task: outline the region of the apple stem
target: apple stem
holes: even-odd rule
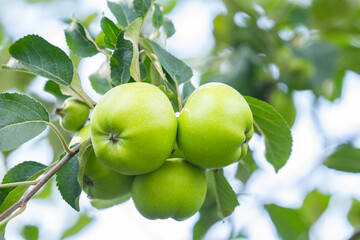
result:
[[[64,150],[68,153],[73,153],[73,152],[68,146],[64,138],[61,133],[58,129],[54,124],[50,122],[46,122],[55,132],[60,140],[63,146]]]

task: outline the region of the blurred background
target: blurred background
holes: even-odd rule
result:
[[[293,136],[293,150],[287,164],[277,173],[264,156],[265,148],[263,136],[255,134],[249,144],[251,151],[244,160],[225,168],[225,175],[237,194],[240,205],[230,217],[220,221],[215,204],[207,204],[198,214],[183,222],[171,220],[147,220],[138,213],[131,200],[108,209],[98,210],[92,207],[86,195],[81,195],[80,214],[76,212],[64,202],[52,181],[29,203],[25,212],[10,222],[7,227],[6,239],[179,239],[327,239],[349,239],[360,227],[360,75],[360,0],[253,0],[249,1],[233,0],[161,0],[164,10],[175,25],[176,32],[167,42],[167,50],[190,65],[195,73],[191,81],[195,87],[208,82],[223,82],[237,89],[240,93],[258,98],[271,104],[281,113],[291,128]],[[114,20],[105,0],[0,0],[0,64],[5,64],[9,60],[8,48],[14,41],[28,34],[37,34],[70,54],[66,44],[64,32],[73,13],[94,37],[101,31],[99,22],[102,14]],[[0,180],[8,169],[27,159],[49,164],[62,153],[62,147],[55,134],[48,130],[14,151],[0,153]],[[51,113],[62,104],[44,90],[46,79],[23,73],[9,71],[0,71],[0,92],[24,92],[41,101]],[[89,77],[101,64],[106,57],[98,54],[90,58],[82,59],[78,66],[83,88],[95,101],[102,97],[91,88]],[[58,125],[56,115],[52,114],[52,120]],[[64,131],[69,140],[72,136]]]

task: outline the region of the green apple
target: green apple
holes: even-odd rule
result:
[[[57,108],[55,112],[55,113],[61,117],[60,120],[60,125],[66,130],[75,132],[76,131],[80,130],[84,125],[88,119],[89,114],[90,110],[88,106],[84,103],[74,98],[69,98],[64,101],[64,102],[61,108]]]
[[[254,133],[252,113],[247,103],[241,94],[229,86],[221,83],[209,83],[203,85],[191,94],[186,103],[179,116],[178,123],[178,136],[177,143],[179,148],[186,160],[197,166],[208,168],[221,168],[231,164],[241,159],[246,155],[248,142]]]
[[[204,170],[196,167],[181,159],[173,158],[175,159],[169,159],[158,169],[153,172],[136,176],[132,186],[132,195],[134,203],[138,211],[145,217],[149,219],[159,219],[172,218],[178,221],[184,220],[194,215],[199,210],[203,203],[206,195],[207,187],[206,178]]]
[[[86,160],[84,171],[83,182],[83,189],[86,194],[91,198],[96,199],[112,199],[127,195],[131,192],[131,185],[133,180],[133,176],[125,175],[115,171],[111,169],[97,159],[92,148]],[[73,138],[69,144],[72,145],[79,143],[87,139],[90,135],[90,125],[87,125],[80,130]]]
[[[113,169],[121,173],[129,175],[136,175],[151,172],[160,167],[165,161],[172,151],[176,140],[177,126],[177,120],[174,111],[170,102],[166,95],[159,89],[153,85],[146,83],[141,83],[137,82],[120,85],[108,91],[98,103],[93,111],[90,122],[91,130],[91,137],[95,153],[99,160]]]

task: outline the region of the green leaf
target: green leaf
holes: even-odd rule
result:
[[[65,231],[61,237],[61,239],[65,239],[66,238],[74,235],[78,233],[82,230],[93,221],[93,218],[89,217],[87,214],[83,213],[81,214],[80,214],[78,219],[77,220],[75,224],[66,230]]]
[[[106,37],[111,43],[116,44],[117,38],[119,34],[121,31],[110,19],[104,16],[103,16],[100,22],[101,27]]]
[[[12,57],[9,61],[6,66],[3,66],[4,69],[13,69],[32,73],[52,80],[62,85],[69,85],[72,80],[74,71],[72,62],[68,56],[59,48],[52,45],[38,35],[28,35],[20,39],[10,46],[9,51]]]
[[[185,64],[185,63],[178,59],[162,48],[156,43],[152,41],[148,40],[148,41],[159,60],[161,65],[178,84],[184,83],[189,80],[193,75],[193,73],[190,67]]]
[[[215,185],[215,189],[216,199],[220,217],[222,219],[230,215],[231,215],[235,208],[235,207],[239,205],[239,203],[237,199],[237,196],[228,182],[224,176],[222,171],[220,170],[213,170],[211,175],[210,176],[212,180]]]
[[[137,16],[138,17],[145,17],[147,13],[151,6],[152,2],[152,0],[135,0],[133,1],[134,7],[135,12]]]
[[[109,8],[116,18],[120,26],[124,28],[126,27],[137,18],[134,8],[130,1],[125,1],[119,0],[121,1],[114,2],[108,1],[108,6]]]
[[[92,88],[98,93],[100,94],[104,94],[109,90],[111,89],[111,84],[110,86],[111,81],[110,72],[110,63],[107,61],[103,63],[97,71],[89,76]]]
[[[258,167],[255,162],[252,155],[252,153],[249,148],[248,151],[248,152],[244,159],[240,160],[238,164],[237,171],[235,177],[243,182],[243,184],[247,184],[246,183],[250,177],[253,172],[258,169]]]
[[[264,206],[269,213],[272,220],[275,225],[278,232],[282,239],[309,239],[308,232],[310,228],[320,217],[327,207],[330,199],[330,195],[323,195],[315,190],[307,195],[300,209],[292,209],[280,207],[273,204]]]
[[[58,100],[63,101],[67,98],[69,97],[65,95],[61,92],[60,87],[58,84],[50,80],[48,80],[45,85],[43,90],[51,94],[57,98]]]
[[[0,96],[0,151],[8,151],[16,148],[22,144],[33,138],[45,130],[49,121],[49,116],[44,106],[34,99],[25,95],[14,93],[1,93]]]
[[[351,208],[348,213],[347,217],[349,221],[354,228],[358,228],[360,225],[360,202],[358,200],[354,199],[353,198]]]
[[[189,82],[184,83],[181,96],[182,96],[182,104],[184,105],[189,96],[195,91],[195,88],[191,82],[192,81],[187,81]]]
[[[175,32],[175,28],[171,20],[167,18],[164,18],[163,23],[164,30],[167,37],[168,38],[170,38]]]
[[[325,165],[330,168],[341,171],[359,173],[360,171],[360,149],[355,148],[351,146],[343,146],[339,148],[332,154],[325,159],[324,164]]]
[[[160,28],[163,24],[164,20],[163,15],[161,11],[160,6],[159,4],[154,4],[154,12],[152,18],[152,24],[156,29]]]
[[[46,167],[46,166],[40,163],[32,161],[25,161],[15,166],[9,170],[7,172],[4,177],[2,181],[2,184],[8,183],[19,182],[27,181],[30,177],[37,173]],[[0,205],[2,204],[9,193],[17,187],[10,187],[8,188],[0,188]]]
[[[265,155],[267,159],[274,167],[276,172],[286,163],[291,153],[292,145],[292,138],[290,129],[288,125],[282,116],[270,105],[262,101],[252,97],[245,97],[251,109],[254,119],[254,124],[264,137],[265,141],[266,150]]]
[[[133,45],[133,56],[131,64],[130,73],[132,77],[135,81],[140,82],[141,80],[140,72],[139,59],[139,51],[138,49],[139,37],[144,21],[142,18],[138,18],[132,22],[125,30],[124,39],[131,41]]]
[[[79,169],[79,165],[77,156],[75,155],[57,172],[56,177],[56,184],[63,198],[71,207],[77,211],[79,211],[79,198],[81,193],[81,189],[79,184],[77,180],[77,176]]]
[[[72,52],[77,55],[81,57],[89,57],[94,55],[99,52],[98,51],[94,41],[91,37],[87,30],[78,22],[74,19],[70,25],[65,29],[66,42]]]
[[[8,194],[5,199],[2,203],[0,207],[0,214],[4,212],[5,211],[19,200],[21,200],[20,199],[29,187],[30,186],[21,186],[17,187]],[[39,171],[35,173],[30,177],[27,179],[25,180],[27,181],[31,181],[35,180],[41,175],[45,172],[46,167],[44,164],[43,167],[38,167]]]
[[[79,165],[79,169],[77,175],[77,180],[80,185],[81,189],[85,188],[83,186],[83,184],[84,174],[86,162],[89,156],[93,150],[91,139],[89,139],[85,141],[84,140],[83,144],[80,149],[78,155]]]
[[[111,207],[122,203],[125,202],[131,198],[131,194],[130,193],[128,194],[115,199],[106,200],[98,199],[92,199],[91,201],[91,205],[95,208],[99,210],[104,209],[110,208]]]
[[[37,240],[39,237],[39,228],[37,226],[33,225],[25,225],[22,229],[21,233],[22,237],[26,240]]]
[[[110,60],[111,77],[113,85],[118,85],[126,83],[130,80],[130,69],[133,56],[133,47],[131,42],[127,40],[124,39],[124,35],[125,33],[123,30],[119,35],[117,41],[117,45],[116,43],[117,48],[113,53]]]
[[[205,200],[200,210],[199,209],[200,217],[199,219],[196,223],[193,228],[193,240],[201,240],[212,225],[222,219],[219,215],[219,211],[217,203],[217,196],[216,185],[214,184],[214,180],[213,171],[208,171],[206,177],[207,175],[207,191]]]

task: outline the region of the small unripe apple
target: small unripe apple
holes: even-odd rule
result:
[[[93,111],[90,122],[91,130],[91,137],[96,156],[105,164],[111,168],[121,173],[129,175],[136,175],[151,172],[160,167],[165,161],[172,151],[176,139],[177,125],[177,120],[174,111],[170,102],[166,95],[159,89],[153,85],[146,83],[137,82],[120,85],[108,91],[98,103]]]
[[[206,177],[203,169],[198,168],[181,159],[169,159],[158,169],[153,172],[136,176],[132,186],[132,195],[134,203],[138,211],[145,217],[149,219],[161,219],[172,218],[178,221],[184,220],[194,215],[199,210],[203,203],[206,195],[207,188]]]
[[[186,103],[179,116],[178,123],[178,134],[177,143],[179,148],[186,160],[197,166],[205,168],[221,168],[240,160],[246,155],[248,143],[254,132],[252,113],[246,101],[241,94],[230,86],[220,83],[209,83],[203,85],[191,94]]]
[[[83,180],[83,189],[86,194],[91,198],[98,199],[112,199],[127,195],[131,192],[131,185],[133,180],[133,176],[124,175],[111,169],[97,159],[94,152],[93,148],[91,146],[90,152],[86,160],[84,171]],[[73,138],[69,144],[72,145],[79,143],[87,139],[90,135],[90,125],[87,125],[78,132]]]
[[[66,130],[74,132],[80,130],[84,125],[88,119],[89,114],[90,110],[88,106],[84,103],[74,98],[69,98],[64,101],[64,102],[61,108],[56,109],[55,113],[60,116],[60,125]]]

